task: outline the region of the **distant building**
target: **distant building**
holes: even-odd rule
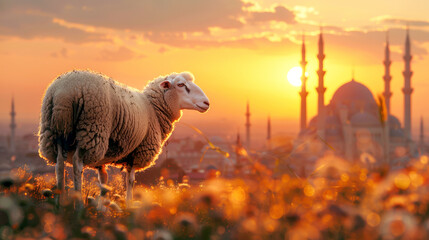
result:
[[[420,155],[424,155],[426,152],[426,147],[424,137],[424,130],[423,117],[421,117],[420,126],[419,144],[419,149]]]
[[[267,123],[267,134],[266,145],[266,149],[269,150],[271,149],[271,120],[270,116],[268,116]]]
[[[245,126],[246,130],[246,148],[250,150],[251,146],[251,127],[250,118],[251,114],[250,111],[249,102],[247,102],[246,113],[245,112],[246,120]]]
[[[371,163],[388,163],[392,165],[400,165],[410,157],[416,154],[416,145],[411,138],[411,108],[410,101],[413,90],[411,86],[411,56],[409,34],[407,30],[404,59],[405,63],[403,92],[404,96],[404,127],[398,118],[390,113],[390,99],[392,95],[390,88],[390,64],[391,66],[389,43],[387,39],[386,43],[384,64],[385,68],[385,74],[383,78],[385,83],[385,91],[377,103],[369,88],[354,79],[340,86],[335,92],[329,104],[325,105],[324,100],[325,91],[323,61],[325,57],[322,32],[319,37],[319,52],[317,56],[319,61],[319,68],[317,72],[319,79],[319,85],[316,89],[318,94],[318,113],[306,124],[306,103],[304,99],[307,95],[305,85],[300,93],[303,104],[301,106],[301,130],[295,144],[300,148],[298,152],[302,157],[309,159],[323,155],[327,151],[332,151],[337,155],[341,156],[348,160],[359,160]],[[303,41],[301,66],[305,66],[305,46]]]
[[[175,160],[181,168],[182,168],[186,171],[190,171],[193,167],[198,167],[203,151],[204,143],[200,141],[197,141],[189,137],[185,138],[177,139],[173,138],[169,139],[157,161],[157,165],[161,164],[167,158],[171,158]]]
[[[220,153],[215,150],[211,149],[210,145],[202,139],[201,140],[188,137],[187,138],[175,139],[173,138],[168,141],[162,153],[159,157],[156,164],[159,165],[167,158],[174,159],[177,163],[186,173],[196,169],[199,170],[207,168],[209,166],[214,166],[222,172],[230,167],[230,160],[226,158]],[[209,138],[212,144],[229,153],[232,153],[232,149],[231,144],[221,137],[215,136]]]
[[[12,98],[11,109],[11,114],[10,112],[11,117],[10,132],[10,145],[9,150],[12,155],[14,155],[16,151],[16,125],[15,118],[16,114],[15,111],[14,98]]]
[[[46,164],[45,160],[39,157],[38,152],[38,138],[36,134],[32,133],[27,134],[23,136],[16,135],[16,116],[14,100],[12,97],[11,111],[10,115],[11,117],[10,130],[9,135],[5,136],[0,136],[0,173],[9,173],[12,168],[22,167],[22,166],[26,165],[30,171],[34,173],[38,173],[53,172],[54,168]]]

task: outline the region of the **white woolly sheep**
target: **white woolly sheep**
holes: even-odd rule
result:
[[[55,164],[57,186],[60,191],[64,190],[65,181],[64,176],[64,162],[73,164],[74,182],[75,191],[81,191],[82,173],[84,166],[97,169],[99,178],[100,186],[107,184],[107,173],[104,164],[111,164],[121,166],[126,169],[126,198],[128,202],[132,199],[132,190],[135,177],[135,171],[143,170],[153,165],[163,146],[173,130],[175,122],[180,119],[183,109],[191,109],[206,113],[209,107],[209,100],[201,89],[193,82],[194,78],[191,73],[185,72],[179,74],[173,73],[167,76],[161,76],[149,82],[143,91],[136,90],[121,84],[104,75],[90,71],[79,71],[75,70],[61,75],[54,80],[46,90],[42,104],[39,131],[39,154],[50,164]]]

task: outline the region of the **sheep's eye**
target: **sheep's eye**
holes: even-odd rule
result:
[[[183,83],[181,83],[176,86],[180,87],[184,87],[186,85]]]

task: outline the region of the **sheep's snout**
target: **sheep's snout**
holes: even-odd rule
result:
[[[194,105],[198,108],[196,110],[200,111],[199,112],[203,113],[207,111],[208,111],[210,104],[209,105],[209,101],[206,97],[205,99],[201,100],[197,103]]]

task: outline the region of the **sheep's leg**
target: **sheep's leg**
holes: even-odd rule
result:
[[[58,207],[60,203],[63,195],[64,193],[65,183],[64,164],[64,158],[62,154],[62,148],[60,144],[58,144],[57,147],[58,152],[57,155],[57,161],[55,167],[56,178],[57,184],[57,189],[59,190],[60,194],[59,196],[56,196],[56,203]]]
[[[98,173],[98,178],[100,186],[100,196],[102,196],[102,197],[106,195],[107,191],[105,187],[106,184],[107,186],[108,178],[108,174],[106,170],[106,168],[103,164],[103,166],[97,167]]]
[[[79,156],[79,149],[77,149],[73,156],[73,160],[72,158],[73,164],[73,171],[74,189],[79,193],[81,193],[82,187],[82,179],[83,163],[82,159]],[[77,203],[75,207],[80,208],[80,207]]]
[[[133,196],[133,189],[135,178],[135,168],[131,167],[127,167],[126,176],[126,201],[128,206],[130,206]]]
[[[106,211],[106,207],[103,206],[104,198],[104,197],[107,193],[109,190],[109,189],[106,184],[107,184],[108,180],[108,174],[104,165],[97,167],[98,176],[100,191],[100,197],[98,198],[97,209],[100,211]]]

